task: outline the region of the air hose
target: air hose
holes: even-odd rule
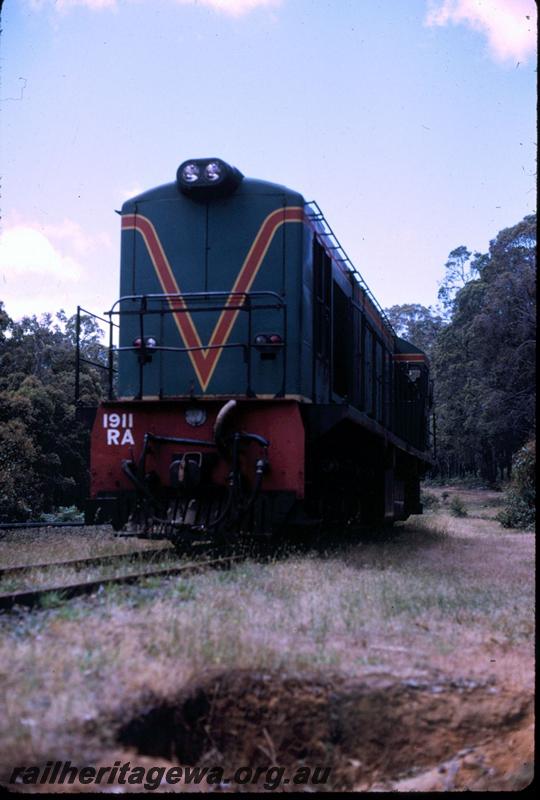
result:
[[[228,458],[229,454],[223,436],[223,430],[224,424],[227,418],[235,408],[237,404],[236,400],[231,399],[221,408],[216,417],[213,433],[216,446],[221,455]]]

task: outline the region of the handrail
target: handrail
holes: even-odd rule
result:
[[[317,233],[326,238],[331,242],[327,249],[336,251],[338,257],[331,255],[332,259],[344,265],[348,272],[353,275],[356,281],[363,290],[380,315],[382,320],[388,331],[393,336],[397,336],[395,331],[386,314],[368,286],[366,282],[345,251],[316,201],[310,201],[305,204],[306,215],[313,224],[313,226]],[[320,224],[323,230],[317,230],[316,222]]]
[[[75,404],[80,405],[80,384],[81,364],[85,363],[108,372],[108,387],[109,399],[112,399],[113,389],[113,376],[116,371],[113,364],[113,356],[112,339],[113,327],[118,328],[120,326],[109,318],[108,320],[80,306],[77,306],[76,320],[75,381]],[[109,325],[109,345],[99,343],[100,347],[107,352],[107,363],[103,364],[93,360],[88,359],[81,355],[81,313]]]
[[[81,312],[101,321],[107,324],[111,324],[111,321],[104,318],[78,305],[78,315]],[[116,327],[120,327],[116,323],[112,323]],[[103,312],[107,314],[109,312]]]
[[[141,313],[162,315],[165,313],[192,313],[214,311],[248,311],[249,307],[247,303],[240,305],[208,305],[200,308],[188,307],[171,307],[167,309],[159,308],[145,308],[143,312],[137,308],[126,310],[114,311],[110,314],[125,316],[133,316]],[[252,309],[258,310],[279,309],[285,306],[283,304],[266,304],[252,306]]]
[[[197,351],[203,351],[215,349],[240,348],[240,347],[245,348],[248,346],[244,343],[224,343],[226,344],[210,345],[205,345],[186,347],[177,347],[156,345],[151,347],[152,353],[161,351],[166,352],[174,352],[187,353]],[[141,348],[134,345],[130,346],[119,346],[115,347],[115,352],[130,351],[141,352]]]
[[[236,297],[249,298],[250,302],[253,298],[264,297],[275,297],[280,307],[285,304],[285,299],[279,293],[272,291],[238,292],[225,291],[213,291],[182,293],[157,293],[126,295],[118,298],[112,306],[110,310],[105,312],[109,316],[113,314],[121,314],[126,312],[121,310],[115,311],[115,307],[122,302],[130,300],[134,301],[151,300],[156,300],[169,301],[176,298],[184,301],[223,297],[229,298]],[[232,311],[234,307],[225,305],[224,310],[231,309]],[[185,309],[174,309],[180,311]]]
[[[252,340],[253,326],[252,316],[255,311],[276,310],[282,317],[280,327],[282,331],[282,366],[280,384],[275,396],[283,396],[286,384],[287,354],[287,306],[285,297],[277,292],[269,290],[257,291],[222,291],[158,293],[123,295],[114,302],[109,311],[104,312],[108,319],[78,307],[77,316],[76,383],[75,393],[76,402],[80,404],[80,367],[84,362],[108,371],[108,399],[114,399],[114,374],[118,371],[114,365],[115,353],[134,352],[139,354],[139,388],[137,397],[143,397],[145,365],[150,362],[152,353],[159,353],[159,395],[163,396],[164,384],[162,369],[162,353],[189,354],[196,351],[243,349],[246,372],[246,397],[256,397],[252,384],[252,362],[255,345]],[[243,342],[228,342],[220,344],[195,345],[181,347],[157,344],[149,350],[145,343],[145,318],[156,314],[160,316],[182,313],[209,312],[214,311],[247,312],[247,340]],[[106,364],[91,362],[80,353],[81,312],[109,325],[109,344],[103,346],[108,356]],[[139,317],[138,330],[140,346],[113,344],[113,328],[119,329],[120,317]],[[118,322],[113,321],[118,316]]]

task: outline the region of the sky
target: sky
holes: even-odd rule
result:
[[[63,310],[72,315],[78,304],[102,314],[118,297],[120,220],[115,212],[130,195],[175,180],[177,166],[187,158],[217,156],[238,167],[245,175],[284,184],[319,203],[344,248],[383,307],[404,303],[434,304],[449,252],[462,244],[484,253],[498,232],[536,211],[536,6],[534,0],[5,0],[2,9],[0,79],[1,166],[0,297],[11,317]]]

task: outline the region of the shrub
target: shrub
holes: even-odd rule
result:
[[[42,513],[38,520],[47,523],[70,522],[80,522],[84,521],[84,513],[79,510],[76,506],[60,506],[55,512],[47,513]]]
[[[502,510],[497,516],[498,521],[505,527],[511,527],[529,530],[533,529],[535,524],[535,469],[536,465],[535,450],[535,440],[531,440],[514,455],[512,462],[512,479],[505,493],[504,506]]]
[[[439,499],[436,495],[426,491],[422,491],[421,496],[421,501],[423,505],[424,511],[433,510],[437,509],[440,505]]]
[[[462,499],[457,495],[455,495],[450,502],[449,506],[450,514],[456,517],[464,517],[468,516],[468,514]]]

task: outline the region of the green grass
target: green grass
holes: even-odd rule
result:
[[[55,608],[64,604],[67,598],[64,592],[60,591],[53,591],[43,595],[39,599],[39,607],[45,610]]]
[[[20,581],[15,578],[3,578],[0,582],[0,594],[11,593],[19,590],[21,585]]]

